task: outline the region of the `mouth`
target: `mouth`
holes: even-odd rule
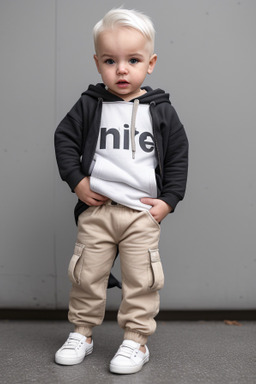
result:
[[[123,88],[128,86],[129,84],[129,82],[125,80],[120,80],[116,83],[118,87]]]

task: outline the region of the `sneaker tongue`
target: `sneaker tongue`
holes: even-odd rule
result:
[[[135,342],[132,340],[124,340],[122,344],[124,346],[126,346],[132,348],[138,348],[138,349],[140,348],[140,344]]]
[[[81,334],[76,332],[72,332],[71,334],[70,332],[70,337],[72,338],[81,340],[82,339],[86,337]]]

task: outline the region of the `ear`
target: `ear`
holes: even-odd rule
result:
[[[157,59],[157,55],[155,54],[154,54],[150,57],[148,69],[147,73],[150,74],[153,72]]]
[[[98,71],[100,74],[99,61],[97,55],[96,54],[92,57],[94,57],[94,60]]]

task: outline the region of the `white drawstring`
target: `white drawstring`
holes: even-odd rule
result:
[[[135,139],[135,132],[136,130],[135,125],[137,112],[139,104],[139,100],[137,99],[135,99],[133,105],[132,113],[131,124],[131,133],[130,131],[131,137],[132,155],[133,160],[135,157],[136,148]]]

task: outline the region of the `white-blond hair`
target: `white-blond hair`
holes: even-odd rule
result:
[[[97,41],[100,33],[108,29],[112,29],[115,27],[121,27],[132,28],[137,30],[143,34],[150,44],[150,50],[152,55],[154,51],[155,30],[152,22],[149,17],[138,11],[119,8],[116,9],[113,9],[106,13],[104,17],[94,26],[93,31],[93,35],[94,41],[95,51],[97,51]]]

